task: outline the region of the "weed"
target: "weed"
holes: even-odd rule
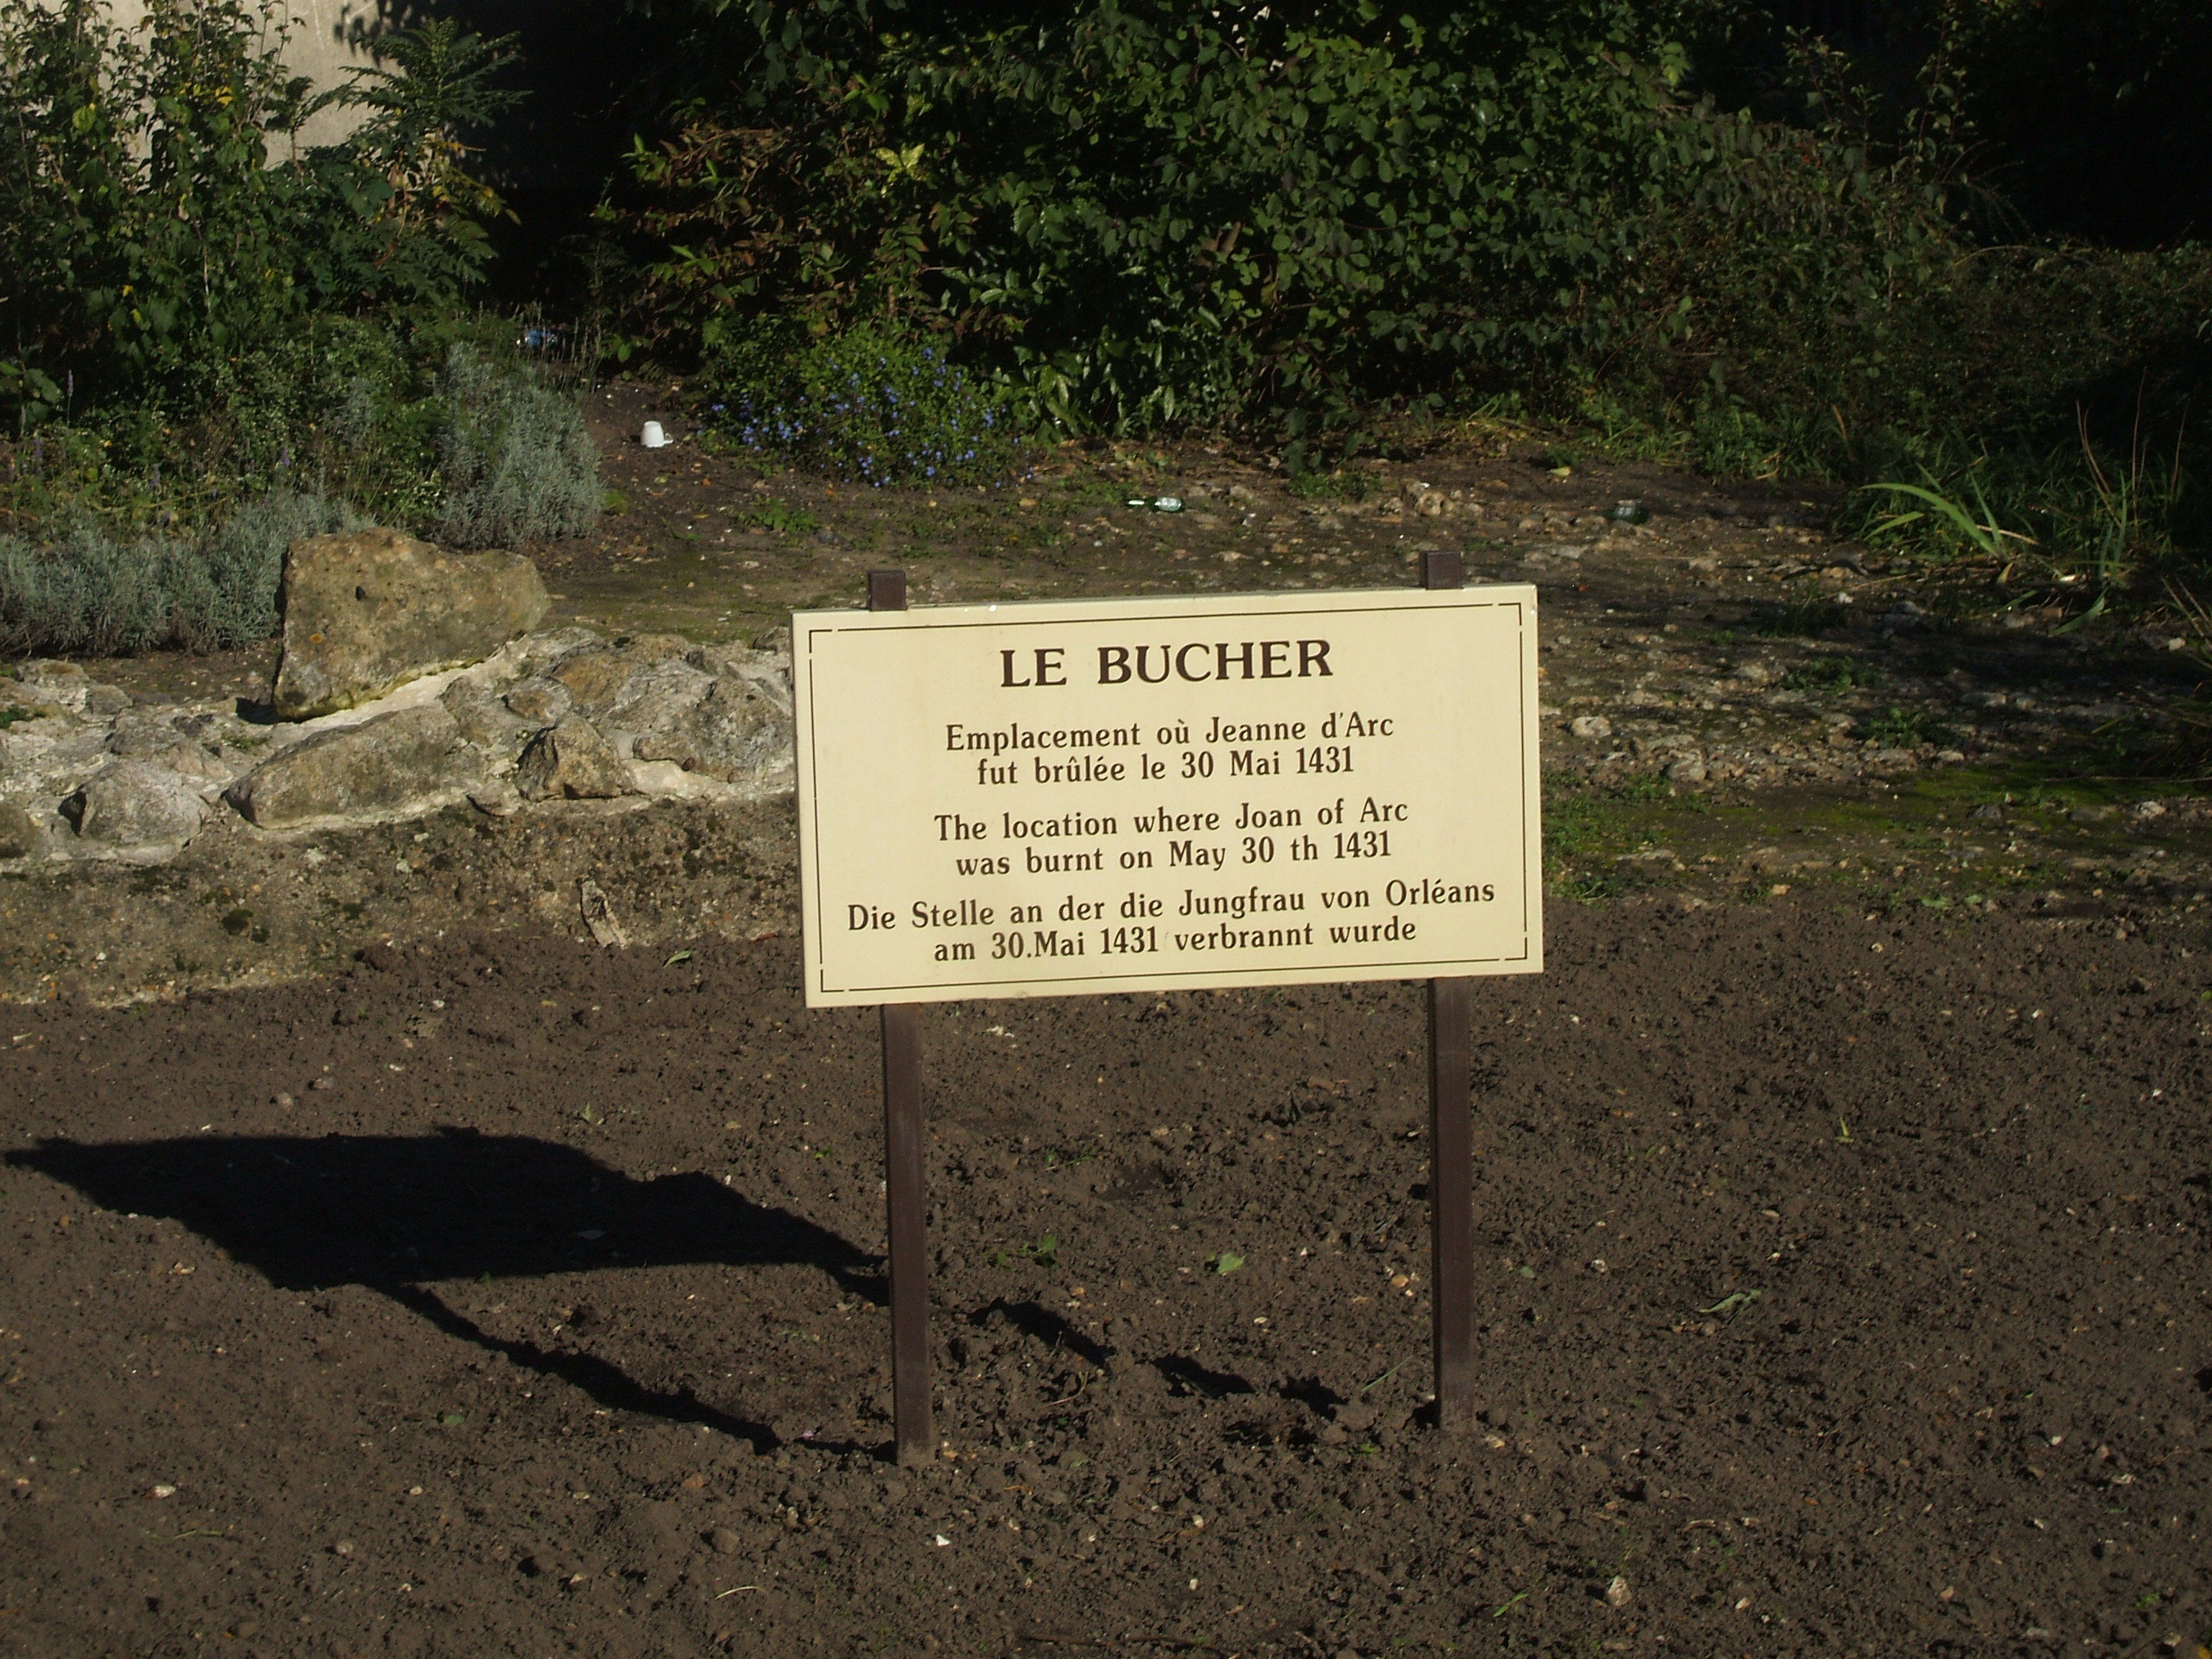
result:
[[[1723,1317],[1733,1321],[1765,1295],[1765,1290],[1754,1288],[1729,1293],[1715,1304],[1698,1310],[1703,1314]]]
[[[744,515],[745,521],[777,534],[810,534],[819,528],[819,521],[810,511],[778,501],[772,500]]]
[[[1033,1242],[995,1251],[990,1259],[994,1266],[1004,1267],[1014,1265],[1018,1261],[1026,1261],[1039,1267],[1052,1271],[1059,1267],[1058,1242],[1054,1236],[1048,1234]]]
[[[1829,595],[1814,593],[1778,604],[1762,605],[1757,607],[1738,624],[1746,633],[1769,637],[1813,637],[1843,628],[1849,616],[1848,609]]]
[[[1922,507],[1897,510],[1881,519],[1867,534],[1869,541],[1890,538],[1916,525],[1959,542],[1977,553],[2002,562],[2037,544],[2034,536],[2001,526],[1987,500],[1980,471],[1971,469],[1966,473],[1966,486],[1973,497],[1973,510],[1936,487],[1939,481],[1929,473],[1924,486],[1887,482],[1869,483],[1864,489],[1923,503]]]
[[[1880,715],[1865,722],[1859,729],[1860,736],[1875,739],[1885,748],[1911,749],[1939,739],[1942,730],[1929,710],[1919,708],[1906,708],[1893,705]]]
[[[1826,656],[1811,659],[1786,674],[1782,684],[1788,690],[1831,693],[1875,686],[1881,682],[1881,672],[1871,665],[1850,657]]]
[[[1328,471],[1310,470],[1293,473],[1285,482],[1285,488],[1292,494],[1309,500],[1365,501],[1375,492],[1376,482],[1371,473],[1361,467],[1341,467]]]
[[[1208,1272],[1224,1276],[1239,1271],[1245,1263],[1245,1258],[1241,1255],[1225,1251],[1207,1259],[1204,1265]]]

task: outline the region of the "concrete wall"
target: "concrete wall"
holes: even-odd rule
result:
[[[374,60],[358,41],[363,33],[374,33],[385,25],[383,0],[290,0],[287,9],[295,20],[285,58],[295,72],[310,76],[319,91],[338,82],[348,68],[369,65]],[[347,111],[331,110],[322,112],[302,133],[302,143],[311,145],[335,142],[349,130],[353,118]],[[125,28],[136,27],[144,15],[143,0],[113,0],[114,22]]]

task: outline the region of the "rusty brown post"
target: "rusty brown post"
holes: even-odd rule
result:
[[[1449,1432],[1466,1431],[1474,1419],[1474,1291],[1470,1060],[1473,981],[1465,976],[1433,979],[1429,984],[1429,1016],[1432,1351],[1438,1427]],[[1455,589],[1463,585],[1463,562],[1458,552],[1431,552],[1423,556],[1424,586],[1429,590]]]
[[[933,1453],[927,1324],[928,1298],[925,1225],[924,1132],[918,1007],[908,1004],[880,1006],[884,1118],[885,1179],[896,1456],[903,1466],[926,1464]],[[872,611],[907,609],[907,580],[902,569],[868,572],[868,605]]]

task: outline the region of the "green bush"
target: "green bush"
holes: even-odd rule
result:
[[[796,317],[831,331],[875,317],[915,315],[957,328],[964,356],[1018,384],[1033,410],[1075,427],[1119,430],[1260,420],[1297,444],[1311,419],[1343,417],[1357,401],[1424,397],[1509,375],[1560,349],[1601,346],[1620,321],[1611,296],[1647,205],[1692,156],[1695,135],[1678,134],[1669,87],[1683,65],[1664,28],[1668,10],[1612,0],[1474,0],[1408,13],[1349,0],[1273,8],[1194,8],[1167,0],[1083,0],[1043,8],[883,12],[860,0],[725,7],[702,0],[697,61],[737,92],[686,106],[666,141],[633,157],[645,199],[634,224],[661,252],[649,266],[645,326],[669,345],[711,346],[732,316]]]
[[[598,457],[574,404],[524,371],[496,368],[465,343],[455,343],[439,377],[437,392],[446,419],[437,443],[442,495],[434,526],[440,538],[465,548],[511,544],[518,541],[586,533],[596,525],[605,496],[598,480]]]
[[[20,537],[0,537],[0,650],[10,653],[118,655],[169,646],[197,650],[236,647],[267,638],[276,627],[276,598],[283,551],[298,536],[357,526],[360,521],[341,505],[300,493],[283,493],[254,502],[198,544],[150,537],[124,538],[82,526],[53,545],[40,547]]]
[[[1006,398],[1000,390],[948,361],[944,343],[908,339],[879,327],[863,325],[818,340],[807,340],[796,328],[770,323],[744,331],[709,355],[697,385],[720,432],[750,452],[782,456],[839,477],[874,484],[975,480],[1005,474],[1018,452]]]
[[[1534,413],[1592,424],[1619,442],[1724,472],[1874,481],[2002,472],[2012,511],[2042,515],[2041,555],[2081,563],[2124,519],[2151,549],[2205,550],[2186,502],[2200,499],[2207,339],[2212,339],[2212,255],[2196,246],[2147,253],[2036,243],[1972,167],[1987,155],[1967,115],[1995,118],[2022,75],[2057,109],[2077,81],[2156,105],[2155,131],[2200,148],[2206,102],[2156,17],[2193,40],[2203,20],[2166,0],[2119,31],[2127,71],[2067,65],[2105,14],[2085,0],[2008,8],[1932,0],[1940,45],[1915,76],[1897,12],[1887,61],[1858,61],[1776,28],[1771,7],[1734,0],[1635,5],[1626,0],[1468,0],[1393,9],[1349,0],[1207,9],[1158,0],[1057,0],[1042,7],[903,8],[863,0],[689,0],[699,89],[630,160],[645,289],[637,329],[666,351],[751,350],[759,328],[830,338],[885,319],[956,343],[960,364],[1012,390],[1021,418],[1093,431],[1237,426],[1282,444],[1294,476],[1352,445],[1389,410],[1469,408],[1510,392]],[[1702,96],[1732,37],[1757,36],[1759,118]],[[2082,104],[2062,135],[2079,183],[2106,120]],[[2162,203],[2180,200],[2148,169],[2140,182]],[[2035,137],[2011,123],[2012,155]]]
[[[318,98],[282,64],[287,27],[278,0],[149,0],[136,27],[118,27],[106,0],[0,0],[0,260],[9,301],[0,321],[0,386],[21,428],[67,410],[183,393],[315,313],[451,307],[476,280],[489,251],[482,221],[501,210],[497,198],[465,175],[460,134],[512,100],[486,83],[503,61],[500,46],[435,23],[378,41],[401,70],[368,70]],[[296,138],[309,116],[332,103],[363,110],[366,118],[343,144],[299,149]]]

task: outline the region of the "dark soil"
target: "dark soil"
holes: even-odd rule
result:
[[[874,1024],[864,1013],[806,1013],[785,941],[622,953],[525,933],[369,955],[340,976],[108,1012],[16,1006],[0,1037],[10,1268],[0,1301],[0,1650],[26,1656],[663,1656],[1145,1652],[2194,1653],[2212,1625],[2212,1174],[2201,927],[2091,928],[1923,910],[1871,921],[1829,896],[1752,905],[1555,907],[1548,975],[1478,990],[1480,1434],[1446,1440],[1422,1421],[1428,1322],[1419,1004],[1407,986],[948,1006],[927,1012],[939,1459],[920,1473],[889,1464]]]

